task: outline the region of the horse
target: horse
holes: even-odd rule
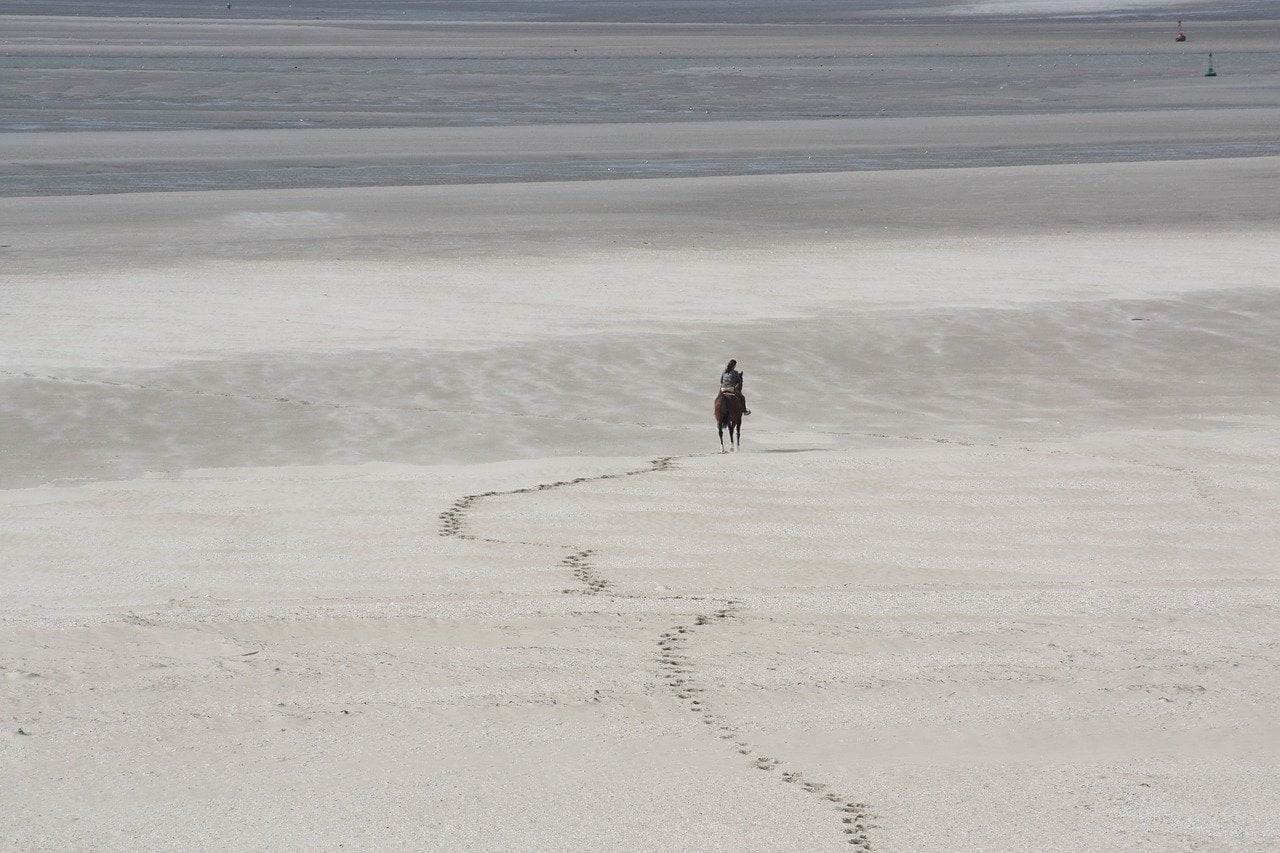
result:
[[[741,399],[732,391],[722,391],[716,395],[714,406],[714,416],[716,420],[721,444],[722,452],[727,452],[724,442],[724,432],[727,427],[731,438],[728,450],[740,450],[740,441],[741,425],[745,407]]]

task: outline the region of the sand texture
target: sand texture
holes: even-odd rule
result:
[[[152,18],[120,18],[120,3],[49,3],[0,18],[0,771],[0,848],[19,850],[1272,850],[1280,848],[1280,276],[1280,28],[1251,4],[1186,22],[1195,53],[1172,43],[1171,7],[1139,2],[1077,20],[1058,3],[818,4],[785,21],[772,3],[690,4],[664,22],[657,4],[564,3],[531,22],[526,6],[431,4],[316,5],[319,21],[270,5],[234,17],[178,1],[151,3]],[[738,358],[751,407],[739,453],[721,453],[710,405],[720,367]],[[1221,77],[1204,79],[1202,50],[1223,58]]]

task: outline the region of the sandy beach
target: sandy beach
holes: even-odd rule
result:
[[[1062,17],[1063,4],[816,4],[788,19],[761,3],[690,4],[679,16],[654,4],[551,3],[539,21],[523,6],[371,3],[364,13],[327,1],[308,19],[279,4],[228,15],[175,0],[123,19],[120,4],[46,2],[0,20],[0,729],[0,848],[20,850],[1272,850],[1280,846],[1280,558],[1280,142],[1280,22],[1265,3],[1210,11],[1143,3]],[[727,358],[744,367],[749,404],[740,453],[720,453],[710,402]],[[1183,16],[1191,50],[1172,41]]]

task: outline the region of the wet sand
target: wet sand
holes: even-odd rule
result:
[[[986,18],[981,28],[951,22],[947,74],[929,78],[935,22],[883,22],[873,51],[832,28],[679,27],[404,23],[277,23],[6,18],[0,104],[0,404],[0,772],[0,838],[17,849],[438,848],[844,849],[889,850],[1270,849],[1280,843],[1277,614],[1280,604],[1276,367],[1280,357],[1280,183],[1271,23],[1203,22],[1240,61],[1219,79],[1172,77],[1162,23]],[[1069,51],[1069,34],[1105,37],[1086,80],[1063,63],[1023,79],[1028,107],[979,95],[954,69],[1009,67],[1010,79]],[[744,364],[751,407],[740,454],[721,454],[709,411],[715,375],[730,355]],[[433,89],[399,114],[374,100],[504,58],[481,71],[444,110]],[[895,56],[892,80],[828,100],[866,52]],[[234,63],[312,60],[299,83]],[[270,99],[305,107],[313,128],[285,130]],[[577,49],[590,55],[543,78],[534,66]],[[716,108],[693,120],[678,114],[697,92]],[[666,111],[642,116],[633,105],[670,96]],[[575,113],[594,85],[612,97]],[[325,74],[343,103],[320,106]],[[848,115],[815,119],[814,101]],[[843,72],[817,61],[842,49]],[[136,65],[168,56],[153,76]]]

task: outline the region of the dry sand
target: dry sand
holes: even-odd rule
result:
[[[469,103],[415,127],[351,97],[327,130],[253,130],[252,82],[215,67],[156,79],[147,104],[107,105],[111,130],[68,134],[48,125],[0,136],[0,544],[0,845],[16,849],[478,849],[1263,850],[1280,848],[1280,639],[1279,291],[1280,157],[1261,156],[1274,141],[1276,67],[1258,24],[1216,25],[1255,69],[1181,109],[1157,72],[1125,110],[1119,84],[1074,92],[1067,75],[1031,82],[1038,113],[1018,116],[938,82],[955,111],[813,121],[798,110],[813,69],[771,91],[773,116],[635,118],[620,100],[601,122],[575,118],[568,84],[525,91],[551,118],[523,127],[499,103],[481,128]],[[128,22],[13,17],[6,55],[53,58],[62,81],[96,26],[105,56],[196,55],[200,44],[239,41],[247,56],[294,57],[308,24],[167,23],[164,38],[130,42]],[[325,25],[339,45],[399,57],[469,26],[472,56],[593,45],[598,58],[685,41],[686,56],[725,56],[717,32],[544,26],[545,42],[476,24],[389,26]],[[729,355],[744,363],[751,406],[741,454],[721,454],[708,410],[716,373]],[[958,31],[969,56],[1005,57],[1064,47],[1062,23],[1017,21]],[[89,68],[45,124],[95,113],[112,68]],[[31,77],[10,63],[4,121],[31,116]],[[287,171],[321,166],[418,170],[364,182]],[[907,103],[930,83],[914,73],[873,94],[874,103]],[[930,56],[921,30],[894,24],[898,55]],[[719,33],[768,59],[766,34],[738,24]],[[198,102],[221,85],[238,106],[212,123]],[[458,163],[524,170],[500,179],[441,174]],[[795,28],[787,37],[817,53],[830,33]],[[588,174],[649,160],[653,177]],[[492,71],[513,99],[521,92],[517,71]],[[828,158],[816,173],[792,167],[800,156]],[[164,120],[126,131],[135,110]]]

